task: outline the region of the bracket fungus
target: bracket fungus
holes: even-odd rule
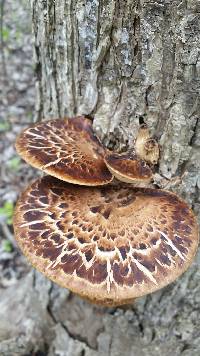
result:
[[[68,119],[44,121],[31,126],[24,130],[19,136],[16,141],[16,150],[23,159],[34,167],[42,170],[46,173],[65,181],[76,184],[93,186],[107,184],[114,178],[107,169],[103,159],[104,155],[104,149],[100,142],[94,134],[92,128],[92,121],[84,117],[77,117]]]
[[[139,297],[157,290],[172,282],[188,268],[192,261],[196,252],[198,243],[198,229],[196,220],[192,211],[185,202],[174,194],[166,191],[144,188],[137,188],[124,184],[120,184],[116,186],[109,185],[101,187],[93,187],[75,186],[52,177],[46,176],[32,183],[21,196],[16,207],[14,219],[14,228],[18,244],[33,266],[43,273],[49,278],[60,285],[95,303],[108,306],[120,305],[128,303],[135,298]]]
[[[163,190],[138,187],[119,182],[115,185],[109,184],[115,175],[121,181],[135,183],[139,186],[141,182],[148,184],[152,178],[151,165],[157,164],[159,156],[159,147],[157,142],[151,138],[146,124],[141,127],[135,142],[135,152],[121,154],[108,152],[101,144],[93,132],[91,121],[84,117],[77,117],[72,119],[52,120],[36,124],[24,130],[17,140],[16,145],[17,151],[27,162],[49,174],[30,185],[17,202],[14,218],[14,230],[19,246],[32,265],[52,280],[62,286],[97,304],[112,306],[126,304],[136,298],[160,289],[176,279],[189,267],[195,255],[198,244],[198,227],[194,214],[185,202],[174,194]],[[93,186],[100,185],[99,187],[87,187],[83,185]]]
[[[145,162],[140,159],[132,152],[128,152],[124,153],[106,153],[104,159],[107,167],[111,173],[113,175],[120,181],[137,185],[141,185],[142,184],[146,185],[151,181],[153,177],[153,173],[149,166]]]
[[[107,167],[111,173],[116,178],[120,181],[133,184],[137,186],[149,186],[149,184],[153,179],[153,175],[152,166],[158,163],[159,155],[159,146],[156,140],[151,137],[147,125],[143,122],[140,126],[139,130],[134,143],[134,147],[125,153],[105,152],[104,160]]]

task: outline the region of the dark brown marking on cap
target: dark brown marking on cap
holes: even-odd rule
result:
[[[39,220],[45,217],[45,213],[37,210],[33,210],[35,211],[29,211],[25,213],[24,214],[24,219],[28,222],[30,222],[34,220]]]
[[[46,229],[47,227],[45,223],[46,222],[41,222],[40,224],[39,222],[31,225],[29,225],[29,229],[32,230],[37,230],[42,231]]]
[[[91,283],[98,284],[104,282],[107,277],[107,266],[106,262],[94,261],[94,262],[91,268],[88,269],[87,278]]]
[[[51,241],[52,239],[55,243],[59,243],[64,242],[64,240],[60,238],[62,237],[58,234],[54,233],[55,234],[51,235]]]
[[[119,250],[123,260],[126,260],[127,254],[127,246],[122,246],[118,248],[120,249]]]
[[[155,270],[155,265],[151,262],[148,260],[142,260],[141,263],[145,268],[148,268],[146,269],[153,273]]]
[[[89,250],[85,252],[85,256],[88,263],[93,257],[93,251],[91,250]]]
[[[149,181],[152,177],[152,171],[148,165],[143,161],[138,158],[135,154],[130,152],[120,154],[118,153],[108,153],[105,157],[105,162],[110,170],[113,174],[118,174],[117,178],[122,180],[123,182],[123,177],[134,181],[137,180],[144,180],[149,179]]]
[[[108,219],[109,218],[112,211],[111,207],[108,208],[102,212],[103,217],[106,219]]]
[[[32,240],[34,240],[38,238],[38,233],[39,235],[38,231],[29,231],[29,238]],[[25,236],[22,237],[25,238]]]
[[[171,262],[167,255],[163,254],[160,254],[159,259],[161,262],[162,263],[165,265],[166,265],[170,266],[171,264]]]
[[[25,129],[18,138],[16,142],[16,149],[23,159],[35,167],[44,170],[45,172],[62,180],[72,182],[76,184],[91,185],[101,185],[109,183],[113,178],[106,166],[104,162],[104,148],[93,132],[92,126],[85,117],[75,117],[75,118],[59,120],[51,120],[46,123],[42,122],[36,124],[32,127]]]
[[[109,297],[118,303],[119,299],[125,301],[128,293],[130,299],[153,291],[175,279],[188,267],[196,251],[198,239],[198,232],[193,213],[181,199],[168,197],[173,193],[159,191],[158,193],[151,189],[127,187],[127,185],[109,186],[100,189],[75,186],[68,184],[47,176],[38,180],[29,187],[19,200],[14,217],[14,226],[17,239],[21,248],[38,269],[42,271],[55,281],[79,294],[78,285],[85,295],[92,300],[94,288],[96,300]],[[46,198],[47,204],[42,203],[41,198]],[[125,208],[121,205],[125,202],[129,202]],[[165,226],[162,221],[166,220]]]
[[[95,214],[96,213],[101,212],[102,206],[93,206],[95,207],[91,207],[90,210],[91,212]]]

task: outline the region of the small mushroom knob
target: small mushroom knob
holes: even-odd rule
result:
[[[151,139],[150,133],[148,128],[145,124],[140,127],[138,134],[135,141],[135,150],[137,155],[143,160],[150,164],[154,165],[158,163],[159,157],[159,146],[156,140],[152,138]]]

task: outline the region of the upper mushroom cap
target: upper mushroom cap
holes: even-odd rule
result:
[[[130,152],[120,154],[116,153],[107,153],[104,158],[106,164],[110,172],[119,180],[128,183],[138,183],[142,182],[146,183],[151,181],[153,175],[152,171],[148,165],[143,161],[136,156],[135,154],[131,154]]]
[[[75,186],[59,181],[52,177],[47,176],[31,184],[22,195],[17,204],[14,219],[14,230],[20,247],[35,268],[42,272],[53,281],[94,302],[106,305],[118,305],[126,303],[135,298],[157,290],[173,281],[186,270],[191,263],[197,249],[198,241],[198,227],[193,213],[186,203],[179,198],[175,194],[160,190],[130,187],[126,185],[91,188]]]
[[[82,117],[68,119],[45,121],[34,125],[24,130],[17,139],[16,144],[17,151],[23,158],[27,162],[33,166],[42,170],[49,174],[67,182],[83,185],[101,185],[109,183],[113,178],[107,169],[103,159],[104,153],[104,149],[97,138],[94,134],[92,128],[92,124],[89,119]]]

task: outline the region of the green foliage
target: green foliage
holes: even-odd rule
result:
[[[12,202],[8,202],[8,201],[4,203],[3,207],[0,208],[0,216],[4,217],[6,221],[6,222],[8,225],[12,225],[12,219],[14,211],[14,206]]]
[[[11,170],[15,171],[15,172],[19,171],[21,163],[21,159],[17,156],[14,156],[16,157],[11,158],[8,162],[7,164]]]
[[[0,133],[3,132],[10,130],[10,123],[7,121],[0,121]]]
[[[7,42],[9,38],[10,34],[10,32],[8,28],[3,28],[2,31],[2,35],[1,33],[3,41],[3,42]]]
[[[11,253],[13,251],[13,247],[11,242],[8,240],[3,240],[2,243],[2,247],[4,252]]]

